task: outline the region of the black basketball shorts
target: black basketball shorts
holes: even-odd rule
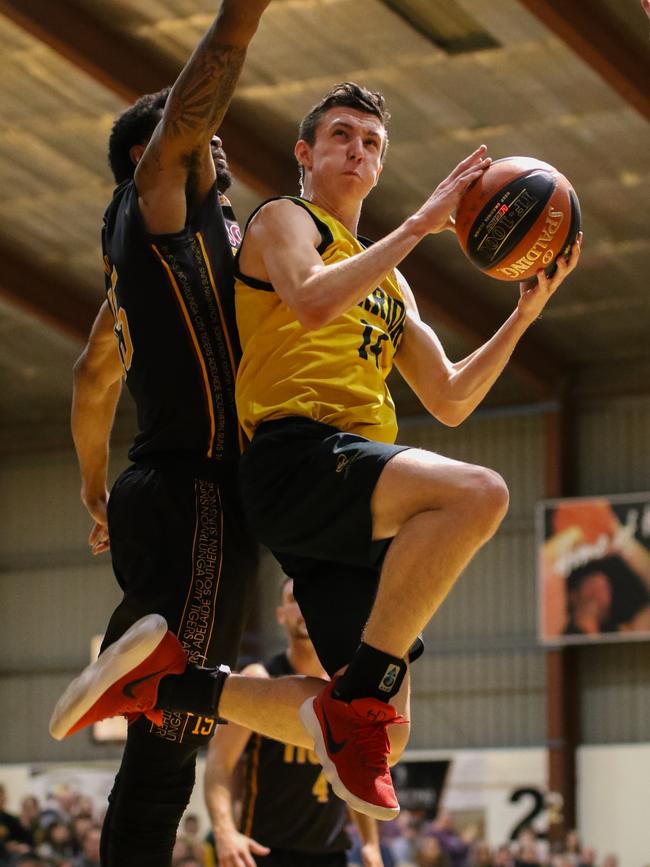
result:
[[[213,668],[222,663],[234,666],[255,582],[258,548],[247,530],[235,480],[220,481],[211,467],[182,464],[139,464],[127,468],[117,480],[110,495],[108,510],[109,533],[114,573],[124,595],[110,620],[104,641],[104,647],[116,640],[136,620],[149,613],[157,613],[165,617],[171,631],[177,635],[191,664]],[[162,729],[152,726],[152,732],[169,740],[186,743],[189,739],[203,742],[213,734],[216,723],[214,719],[166,713]]]
[[[372,541],[371,497],[383,468],[390,459],[408,447],[377,442],[304,418],[293,417],[260,424],[240,464],[240,481],[244,506],[251,530],[275,555],[286,574],[294,580],[294,592],[316,651],[326,671],[331,675],[348,663],[358,646],[376,594],[381,566],[390,539]],[[421,641],[412,650],[412,659],[421,653]]]
[[[390,540],[372,541],[371,496],[384,466],[390,459],[408,447],[373,441],[306,418],[292,417],[260,424],[240,463],[240,483],[244,508],[253,534],[272,551],[366,567],[375,567],[380,564]]]
[[[347,867],[348,862],[345,852],[327,853],[310,853],[295,851],[272,849],[267,856],[255,856],[255,863],[261,867]]]

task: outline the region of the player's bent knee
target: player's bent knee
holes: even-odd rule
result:
[[[478,470],[475,487],[472,493],[472,505],[480,521],[485,527],[486,532],[490,533],[495,531],[507,513],[509,502],[509,491],[503,478],[495,471],[485,468],[475,468]]]
[[[487,470],[489,477],[487,483],[487,496],[494,515],[500,519],[504,517],[508,509],[509,503],[509,491],[505,480],[496,472],[491,470]]]

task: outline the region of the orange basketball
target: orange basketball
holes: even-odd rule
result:
[[[483,272],[499,280],[516,281],[531,279],[541,267],[550,277],[555,270],[555,260],[561,255],[567,255],[581,228],[581,214],[578,199],[569,181],[551,165],[529,157],[511,157],[494,161],[484,174],[470,186],[462,198],[456,213],[456,233],[461,247],[470,260]]]

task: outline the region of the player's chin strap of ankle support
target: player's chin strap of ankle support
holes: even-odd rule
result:
[[[168,675],[161,680],[156,701],[157,708],[178,713],[187,712],[216,718],[218,723],[222,724],[228,722],[218,716],[219,704],[226,679],[232,673],[228,665],[221,665],[216,668],[205,668],[189,665],[181,675]]]

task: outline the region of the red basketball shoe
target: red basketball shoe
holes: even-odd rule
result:
[[[156,724],[162,724],[162,711],[154,709],[160,679],[169,674],[181,674],[186,668],[186,657],[180,642],[168,629],[164,618],[154,613],[142,618],[130,627],[124,635],[112,644],[69,685],[55,706],[50,722],[49,732],[55,739],[60,740],[93,723],[113,716],[124,715],[129,717],[143,713]]]
[[[392,783],[388,762],[390,747],[386,726],[407,722],[391,705],[372,698],[356,699],[349,703],[332,698],[331,694],[336,681],[332,681],[321,693],[303,703],[299,713],[303,724],[314,739],[314,748],[334,792],[356,810],[380,820],[391,820],[399,814],[399,806]]]

